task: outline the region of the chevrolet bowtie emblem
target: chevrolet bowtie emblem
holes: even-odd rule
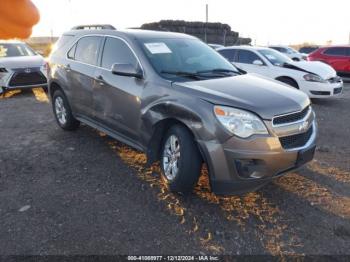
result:
[[[308,129],[309,123],[310,122],[306,121],[302,123],[299,127],[299,131],[301,132],[302,131],[306,131],[307,127]]]

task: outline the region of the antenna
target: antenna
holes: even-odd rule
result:
[[[208,4],[206,4],[206,23],[208,23],[208,19],[209,9]]]

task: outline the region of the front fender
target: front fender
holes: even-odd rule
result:
[[[175,120],[184,124],[193,134],[196,140],[212,140],[217,138],[215,134],[216,130],[214,123],[214,116],[211,108],[212,106],[207,102],[203,101],[199,103],[192,100],[190,101],[169,101],[160,101],[154,104],[149,105],[142,113],[141,117],[144,130],[152,130],[149,134],[150,137],[144,137],[145,141],[149,140],[153,133],[155,125],[165,120]]]

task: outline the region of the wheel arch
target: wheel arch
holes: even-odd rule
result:
[[[203,120],[200,116],[198,112],[195,112],[188,107],[183,105],[175,104],[163,103],[154,106],[147,111],[143,116],[143,123],[150,123],[147,125],[143,125],[143,129],[147,130],[151,130],[145,139],[147,147],[147,155],[148,163],[150,164],[155,162],[159,159],[161,146],[165,135],[167,131],[172,126],[177,124],[183,126],[190,132],[194,139],[196,141],[208,135],[203,129],[204,125]],[[205,160],[205,157],[198,143],[196,143],[203,160]]]
[[[282,81],[286,79],[293,82],[294,84],[295,82],[295,86],[297,89],[301,89],[300,88],[298,81],[297,81],[293,78],[289,76],[281,75],[283,76],[279,76],[274,79],[281,82],[285,82],[284,83],[286,82]]]
[[[63,89],[59,83],[55,81],[52,81],[49,85],[49,90],[48,90],[50,98],[52,99],[53,95],[56,90],[60,90],[65,94],[64,90]]]

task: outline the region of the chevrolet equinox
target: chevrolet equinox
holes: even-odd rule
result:
[[[118,31],[111,26],[99,26],[89,27],[79,26],[64,34],[60,39],[50,58],[49,92],[55,117],[59,126],[65,130],[76,130],[79,126],[80,122],[97,129],[120,141],[146,153],[149,164],[160,161],[162,177],[173,192],[190,193],[198,180],[203,162],[207,164],[212,192],[219,194],[233,194],[256,190],[273,179],[312,160],[314,153],[317,128],[314,112],[306,95],[277,81],[245,73],[236,68],[210,47],[198,39],[185,34],[139,30]]]

